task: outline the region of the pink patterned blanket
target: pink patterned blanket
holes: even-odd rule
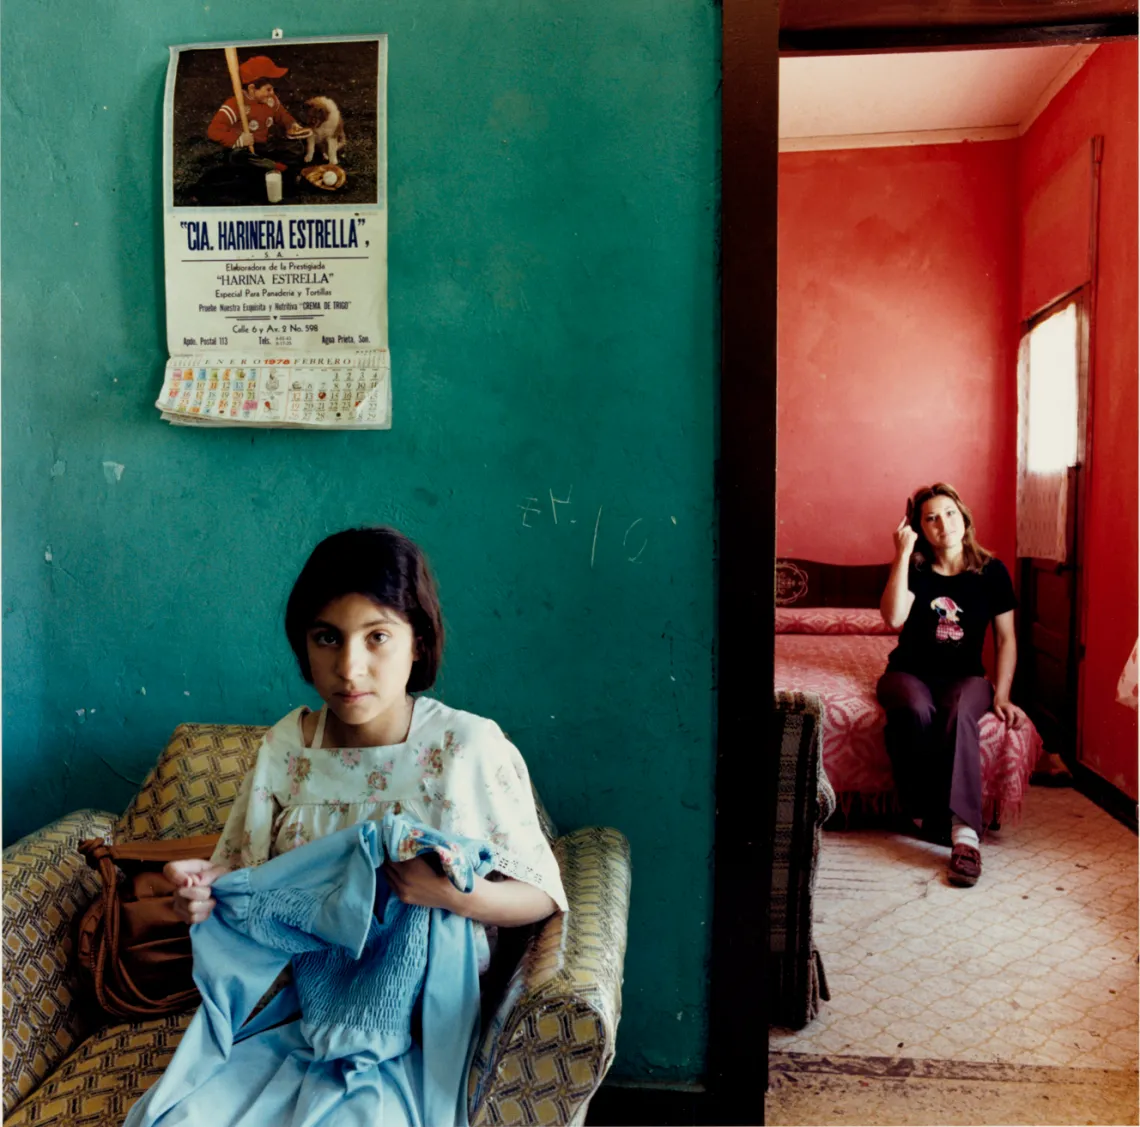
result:
[[[892,636],[884,636],[877,611],[816,609],[795,612],[778,611],[775,656],[775,688],[819,693],[823,706],[823,759],[826,773],[844,810],[850,811],[857,802],[872,809],[891,809],[896,802],[890,765],[884,742],[885,716],[875,697],[875,685],[897,640]],[[1029,778],[1043,747],[1039,734],[1026,716],[1017,729],[1009,729],[991,712],[980,724],[984,812],[988,822],[997,817],[1003,822],[1016,821]],[[876,629],[878,633],[849,633],[864,629]]]

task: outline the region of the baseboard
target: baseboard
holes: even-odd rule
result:
[[[1083,764],[1066,760],[1066,764],[1073,776],[1073,787],[1082,794],[1126,826],[1134,833],[1138,833],[1137,803],[1117,787]]]
[[[710,1096],[700,1085],[681,1085],[618,1083],[604,1083],[590,1102],[585,1121],[588,1127],[690,1127],[702,1127],[713,1122]]]

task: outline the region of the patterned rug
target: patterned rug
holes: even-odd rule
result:
[[[890,1057],[824,1056],[773,1052],[770,1060],[771,1086],[765,1100],[766,1125],[908,1125],[1010,1125],[1137,1124],[1138,1091],[1137,1074],[1117,1070],[1060,1068]]]

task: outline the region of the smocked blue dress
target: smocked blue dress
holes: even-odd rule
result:
[[[445,910],[406,905],[391,894],[379,865],[432,852],[455,887],[466,892],[493,866],[490,844],[447,835],[389,810],[380,821],[367,821],[285,853],[261,865],[228,873],[212,886],[217,905],[209,919],[191,928],[196,982],[204,999],[165,1073],[130,1111],[124,1127],[167,1127],[208,1124],[212,1127],[299,1127],[373,1125],[388,1127],[466,1127],[466,1079],[479,1016],[478,947],[472,921]],[[247,1020],[284,967],[292,961],[292,981],[251,1021]],[[413,1039],[413,1024],[422,1026],[422,1036]]]

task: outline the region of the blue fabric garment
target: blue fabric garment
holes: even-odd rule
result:
[[[203,1000],[163,1077],[131,1108],[124,1127],[169,1127],[207,1123],[214,1127],[384,1125],[388,1127],[467,1127],[466,1080],[480,1011],[476,939],[471,921],[447,911],[402,904],[390,891],[379,867],[387,857],[400,862],[430,852],[458,889],[467,893],[494,862],[489,844],[445,836],[431,828],[389,811],[381,822],[367,821],[286,853],[258,867],[229,872],[212,886],[217,905],[208,920],[191,928],[195,979]],[[292,961],[293,979],[251,1022],[249,1016],[284,967]],[[413,1011],[420,1005],[422,1048],[412,1037]]]

